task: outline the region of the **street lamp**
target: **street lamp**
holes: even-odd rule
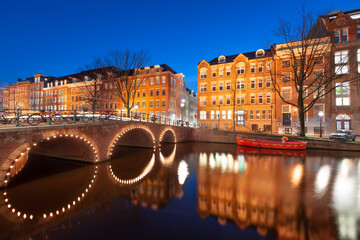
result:
[[[320,137],[322,137],[322,117],[324,116],[324,112],[322,111],[321,110],[318,114],[320,119]]]

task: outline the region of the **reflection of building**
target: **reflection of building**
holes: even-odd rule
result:
[[[198,214],[204,218],[209,215],[217,217],[220,224],[225,224],[227,220],[234,221],[241,229],[251,226],[256,226],[259,234],[263,235],[275,231],[279,239],[302,239],[306,231],[312,239],[333,239],[328,237],[332,236],[334,227],[331,223],[331,210],[324,205],[321,216],[314,207],[318,205],[312,195],[308,195],[313,189],[313,179],[305,176],[304,166],[299,158],[295,157],[260,155],[246,155],[238,154],[235,159],[231,154],[219,153],[200,153],[198,168]]]
[[[162,167],[156,172],[155,176],[151,177],[139,184],[139,186],[133,191],[132,191],[130,196],[133,203],[141,203],[143,207],[150,206],[154,209],[158,209],[159,207],[163,207],[167,205],[174,197],[181,197],[182,193],[182,186],[179,184],[177,176],[176,169],[172,167]]]

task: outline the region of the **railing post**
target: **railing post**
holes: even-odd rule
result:
[[[77,123],[76,122],[76,109],[74,109],[73,118],[73,124]]]
[[[48,121],[48,125],[51,125],[51,107],[49,110]]]
[[[17,109],[16,110],[16,116],[15,120],[16,122],[15,126],[18,127],[20,126],[19,121],[20,112],[19,111],[21,110]]]

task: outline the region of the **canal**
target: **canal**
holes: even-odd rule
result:
[[[359,239],[360,201],[360,154],[347,152],[315,151],[299,152],[273,151],[244,148],[239,148],[235,145],[227,144],[183,143],[163,145],[160,150],[117,147],[114,151],[112,160],[96,165],[86,165],[78,162],[35,155],[29,155],[24,167],[9,183],[7,187],[1,190],[0,221],[0,239],[199,239]]]

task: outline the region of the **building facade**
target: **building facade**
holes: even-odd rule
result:
[[[126,113],[126,109],[113,82],[105,78],[98,69],[94,69],[70,75],[59,77],[48,77],[38,74],[24,81],[19,81],[15,84],[9,85],[8,94],[4,100],[5,105],[9,108],[19,107],[23,109],[48,110],[69,112],[74,110],[83,111],[91,111],[93,103],[97,113],[98,112],[110,111],[118,113]],[[141,113],[164,118],[172,119],[173,121],[180,120],[182,116],[181,99],[187,99],[185,77],[182,73],[178,73],[165,64],[159,65],[151,66],[140,69],[140,74],[137,75],[136,84],[139,84],[135,95],[134,106],[132,110],[134,114]]]
[[[271,88],[270,69],[273,64],[271,49],[264,50],[260,49],[255,52],[243,53],[227,56],[221,56],[208,62],[203,59],[198,66],[198,110],[199,116],[198,123],[206,127],[228,130],[237,130],[241,131],[252,130],[266,130],[271,131],[272,120],[273,116],[272,112],[272,108],[274,104],[275,96]]]

